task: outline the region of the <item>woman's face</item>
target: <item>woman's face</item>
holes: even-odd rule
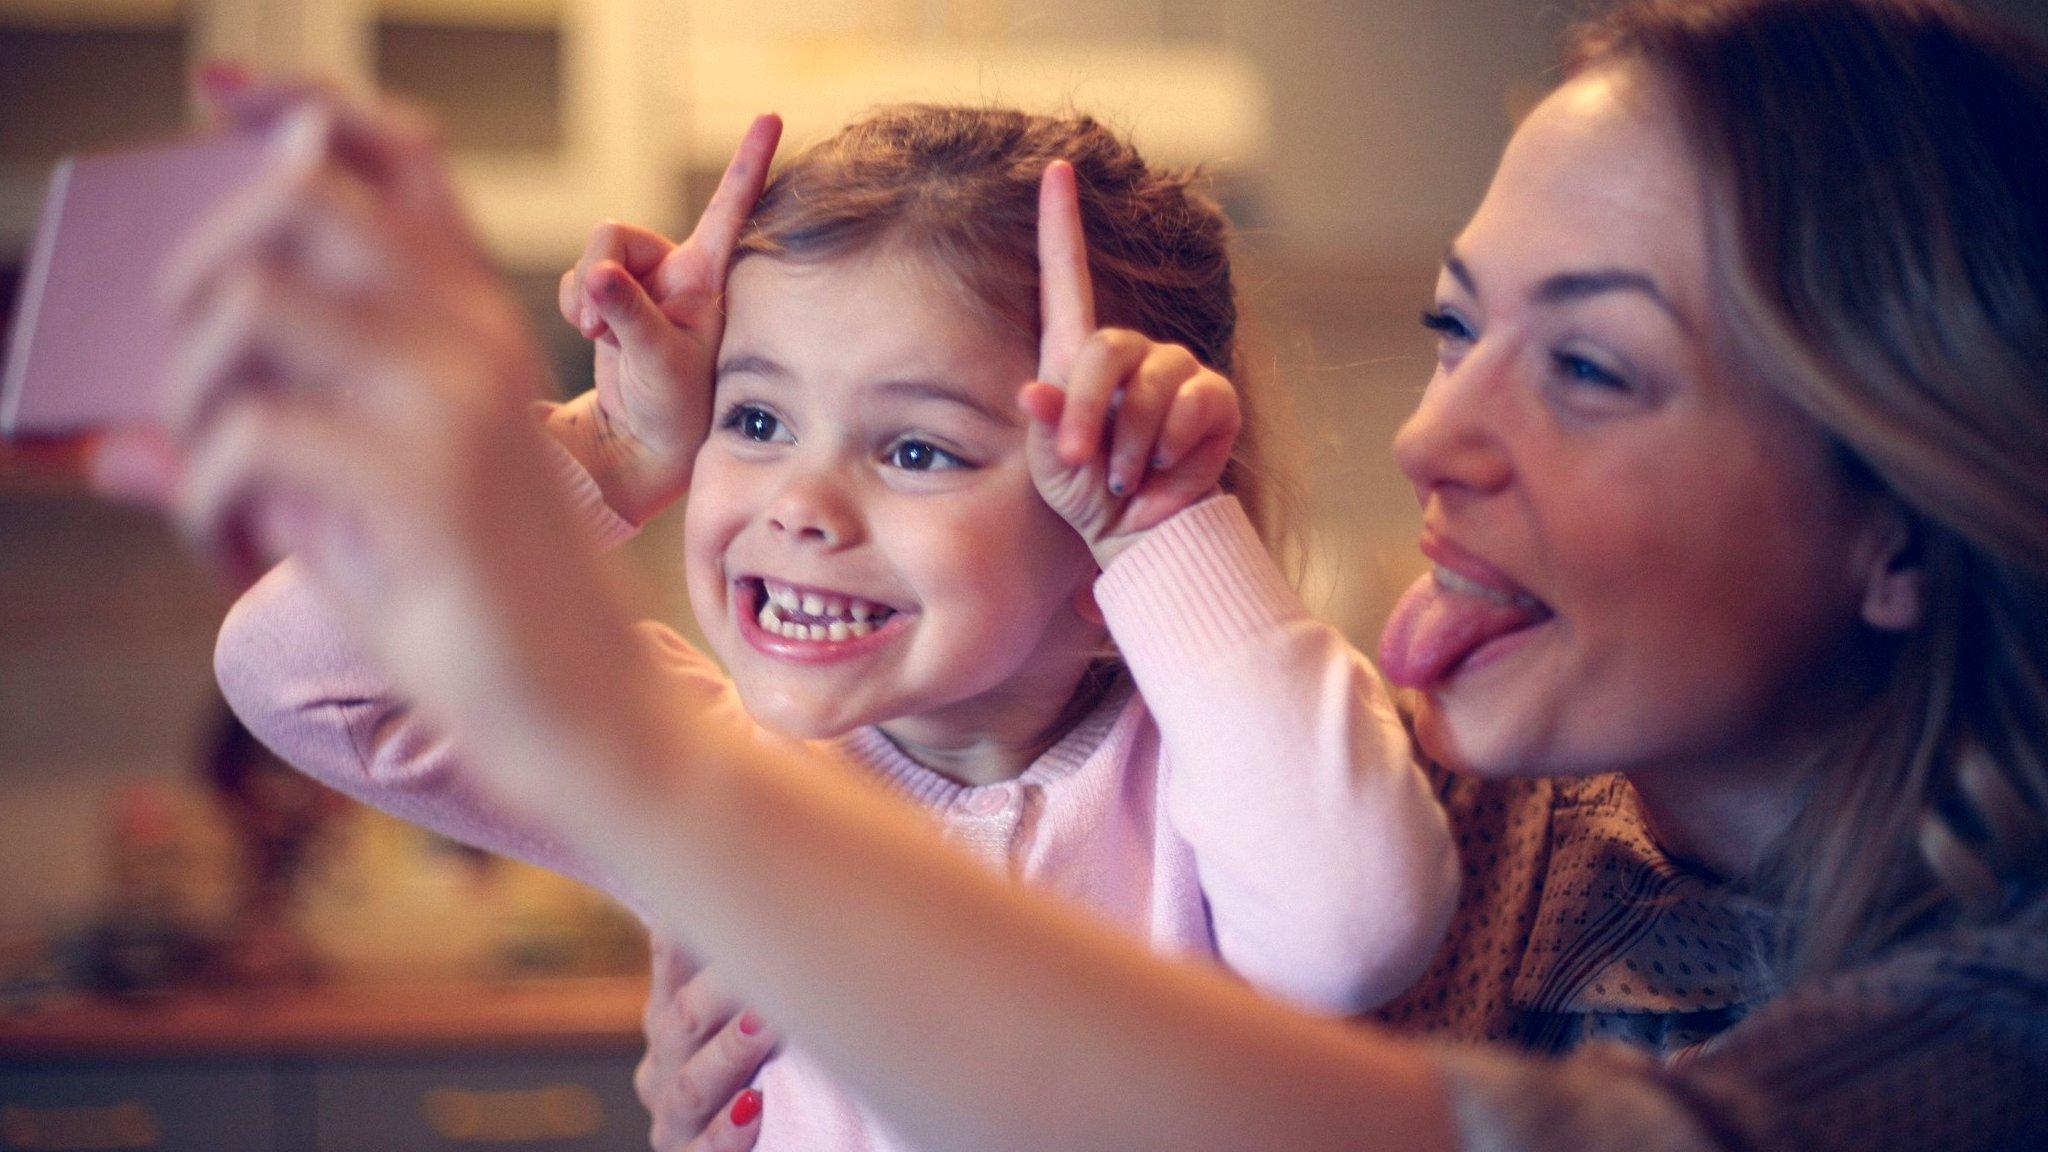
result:
[[[1538,107],[1514,136],[1482,206],[1448,252],[1428,323],[1441,334],[1439,366],[1394,448],[1424,507],[1423,549],[1436,566],[1406,594],[1389,621],[1381,657],[1391,679],[1419,690],[1418,737],[1447,766],[1486,775],[1780,768],[1855,651],[1876,502],[1848,485],[1814,425],[1734,367],[1713,316],[1700,177],[1654,85],[1630,70],[1608,68],[1573,80]]]

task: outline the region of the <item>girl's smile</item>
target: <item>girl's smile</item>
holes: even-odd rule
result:
[[[742,635],[757,652],[799,663],[824,663],[863,656],[895,640],[908,626],[912,613],[856,596],[764,578],[744,577],[734,582],[732,605]]]

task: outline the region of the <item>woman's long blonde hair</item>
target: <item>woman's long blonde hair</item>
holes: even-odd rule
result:
[[[1581,34],[1574,67],[1645,66],[1671,98],[1705,171],[1720,315],[1753,373],[1815,420],[1835,441],[1846,477],[1893,495],[1914,521],[1908,560],[1924,571],[1924,618],[1901,638],[1872,637],[1877,685],[1814,774],[1805,805],[1759,878],[1792,908],[1789,955],[1796,972],[1821,972],[1862,959],[1914,933],[1956,922],[1995,920],[2038,891],[2048,864],[2048,311],[2048,52],[1938,0],[1658,0],[1625,7]]]

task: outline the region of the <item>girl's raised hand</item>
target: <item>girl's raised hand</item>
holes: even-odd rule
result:
[[[1038,233],[1042,325],[1039,379],[1023,386],[1018,401],[1030,419],[1028,454],[1033,477],[1042,498],[1083,535],[1103,568],[1144,532],[1217,491],[1242,420],[1235,390],[1227,379],[1205,367],[1183,346],[1157,343],[1133,330],[1096,328],[1091,278],[1073,168],[1060,160],[1048,166],[1041,184]]]
[[[589,460],[614,510],[629,520],[640,523],[681,494],[693,459],[708,432],[715,360],[723,325],[722,297],[727,270],[743,227],[764,186],[781,131],[781,120],[772,114],[757,117],[745,135],[691,235],[679,245],[650,230],[618,222],[603,222],[592,231],[582,257],[558,282],[558,305],[564,318],[595,343],[595,410],[602,460]]]

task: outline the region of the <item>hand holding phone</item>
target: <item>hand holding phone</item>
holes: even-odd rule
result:
[[[271,150],[268,134],[245,132],[184,140],[98,156],[65,158],[54,172],[17,297],[0,388],[0,438],[53,437],[155,422],[158,395],[172,341],[171,317],[158,292],[164,265],[187,235],[225,201],[253,184],[267,169]]]

